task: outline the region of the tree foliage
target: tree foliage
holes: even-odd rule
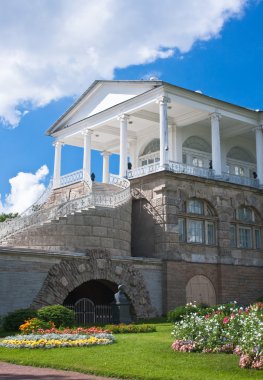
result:
[[[5,214],[7,213],[1,213],[0,216],[0,222],[3,222],[8,219],[12,219],[18,216],[18,213],[11,213]]]

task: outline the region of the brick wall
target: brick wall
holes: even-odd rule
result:
[[[217,303],[224,303],[235,300],[240,304],[246,305],[255,301],[258,297],[263,296],[263,283],[262,268],[258,267],[241,266],[214,264],[194,263],[186,262],[166,261],[164,264],[164,272],[165,276],[164,283],[164,290],[166,293],[166,304],[163,306],[166,312],[180,305],[184,305],[186,302],[186,285],[191,278],[196,275],[203,275],[209,278],[215,289]]]

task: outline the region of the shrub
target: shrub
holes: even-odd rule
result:
[[[263,349],[262,345],[263,333],[263,304],[259,302],[247,308],[238,308],[236,304],[232,304],[232,308],[228,305],[222,305],[215,308],[213,312],[203,315],[196,313],[189,314],[185,316],[181,320],[176,322],[174,328],[172,335],[176,338],[172,346],[172,350],[187,352],[193,351],[208,352],[217,352],[234,353],[240,356],[240,368],[252,368],[263,369]]]
[[[195,312],[197,312],[198,308],[196,304],[191,304],[189,303],[188,305],[176,307],[175,309],[168,312],[167,318],[169,322],[174,322],[182,320],[184,317],[185,316]]]
[[[19,309],[9,313],[8,315],[3,318],[3,326],[4,330],[9,331],[17,331],[19,330],[19,326],[25,322],[23,321],[25,321],[31,318],[36,317],[37,313],[36,310],[32,310],[32,309],[27,308],[25,309]]]
[[[19,329],[22,333],[23,334],[28,334],[36,332],[40,329],[50,329],[55,328],[55,326],[53,322],[48,322],[41,320],[38,318],[33,318],[26,321],[25,322],[25,323],[20,326]]]
[[[53,305],[51,306],[47,306],[42,308],[37,311],[37,317],[42,320],[48,322],[52,322],[54,323],[56,327],[70,327],[74,325],[74,312],[71,310],[61,305]]]

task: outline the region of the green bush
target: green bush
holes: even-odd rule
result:
[[[198,309],[196,305],[186,305],[184,306],[180,306],[175,308],[175,309],[168,312],[167,318],[169,322],[174,322],[182,320],[184,316],[188,315],[194,312],[197,312]]]
[[[36,317],[37,313],[36,310],[33,310],[28,308],[26,309],[19,309],[12,312],[11,312],[3,318],[3,326],[4,330],[9,331],[19,331],[19,326],[25,322],[27,320]]]
[[[61,305],[51,305],[53,306],[49,306],[43,307],[37,311],[37,317],[42,320],[48,322],[52,322],[54,323],[56,327],[72,327],[74,324],[74,312],[71,310]]]

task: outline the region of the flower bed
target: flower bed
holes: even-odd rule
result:
[[[84,334],[80,333],[66,333],[62,332],[58,334],[53,332],[54,333],[32,334],[24,335],[10,336],[5,338],[0,341],[0,347],[15,348],[44,348],[73,347],[89,346],[98,345],[105,345],[110,344],[114,342],[114,338],[111,334],[103,332],[101,333]]]
[[[258,303],[245,309],[239,308],[235,305],[231,308],[226,309],[223,304],[220,308],[205,315],[200,315],[197,311],[183,317],[181,321],[176,322],[172,334],[175,340],[171,348],[176,351],[187,352],[217,352],[234,353],[241,356],[239,364],[241,368],[250,368],[263,369],[263,350],[262,346],[263,336],[263,303]]]

